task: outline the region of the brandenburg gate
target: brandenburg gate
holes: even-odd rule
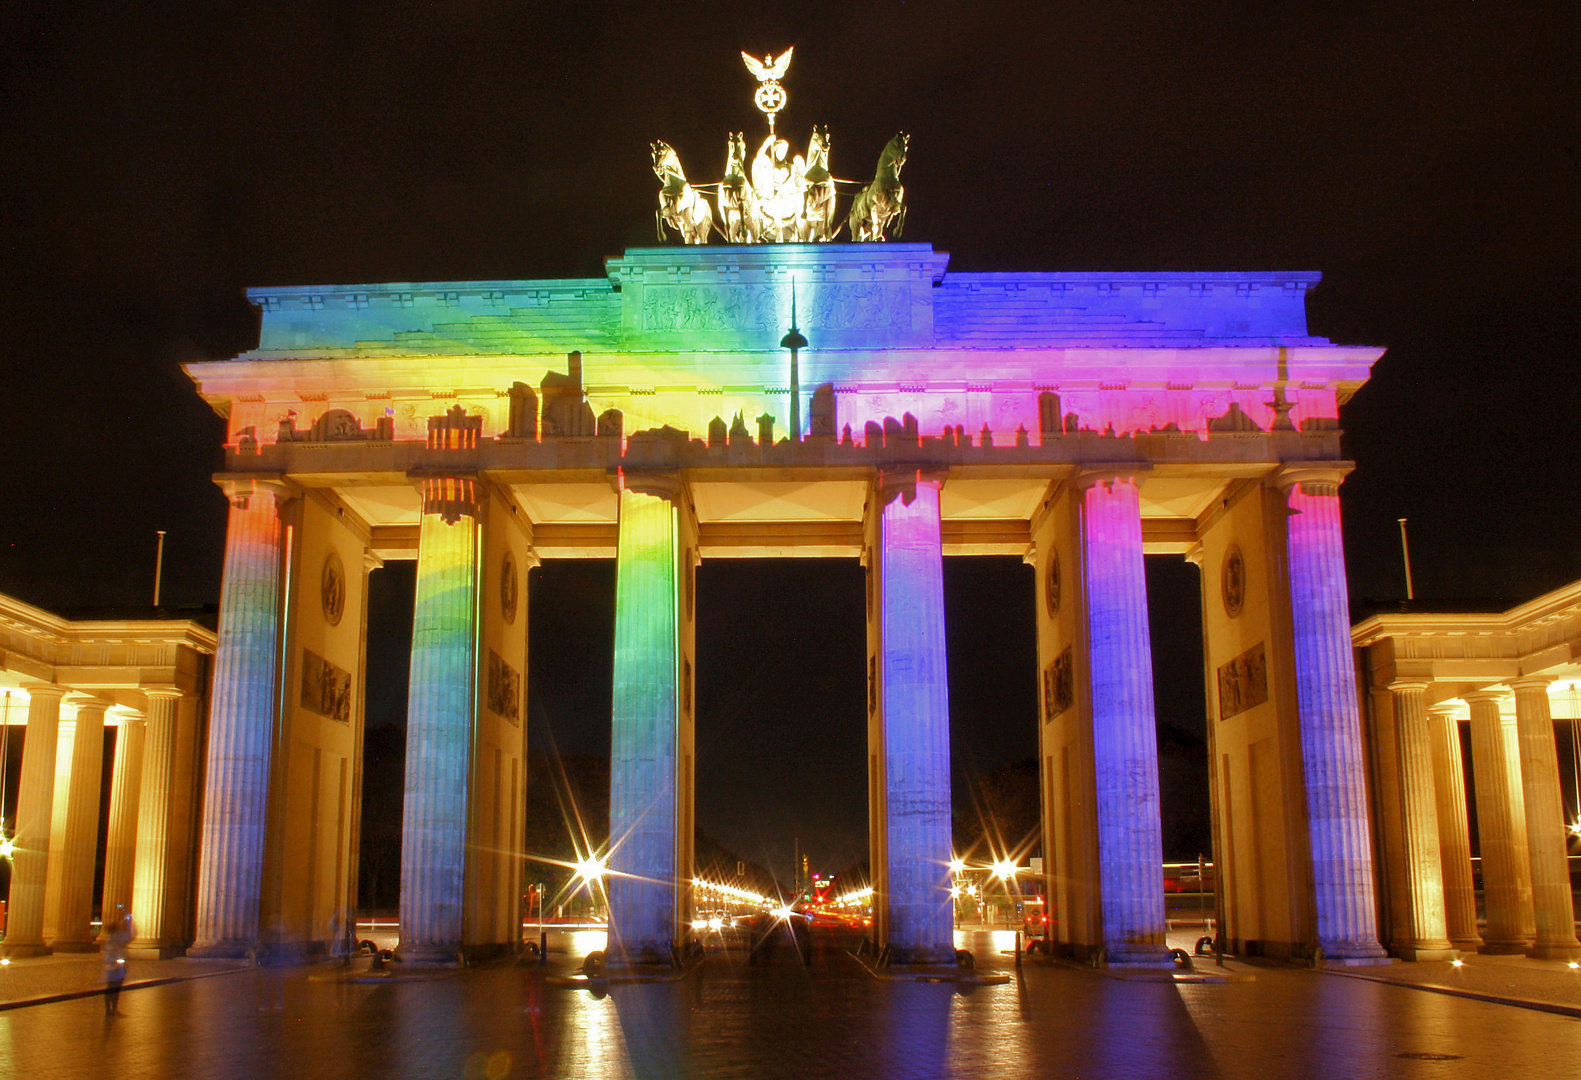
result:
[[[1309,336],[1304,301],[1317,273],[955,273],[931,246],[904,242],[906,133],[889,140],[867,185],[833,175],[829,129],[815,126],[804,157],[774,130],[791,52],[761,61],[742,53],[770,132],[750,157],[743,133],[729,135],[721,181],[692,185],[671,145],[652,143],[659,239],[675,231],[685,246],[629,249],[595,279],[261,288],[248,293],[261,312],[260,347],[229,361],[187,365],[202,394],[228,421],[224,486],[230,511],[208,742],[194,953],[318,952],[354,901],[369,570],[392,558],[418,562],[409,696],[398,956],[437,962],[514,944],[524,861],[527,633],[524,574],[543,559],[615,558],[617,569],[611,758],[610,963],[670,962],[686,945],[692,905],[696,568],[705,558],[859,557],[866,569],[868,782],[874,942],[892,964],[954,965],[948,691],[942,577],[944,555],[1018,555],[1036,566],[1043,843],[1052,949],[1117,965],[1165,965],[1160,804],[1143,554],[1181,554],[1202,567],[1215,834],[1231,949],[1352,963],[1378,960],[1372,850],[1340,527],[1340,407],[1383,351]],[[857,187],[838,221],[838,185]]]
[[[1054,949],[1115,964],[1168,964],[1144,553],[1182,554],[1202,568],[1214,817],[1231,947],[1350,963],[1381,958],[1337,493],[1345,474],[1336,412],[1383,350],[1334,344],[1306,332],[1305,299],[1317,273],[949,273],[947,256],[922,243],[705,244],[626,250],[601,278],[250,289],[261,316],[260,347],[231,360],[187,365],[203,396],[229,421],[222,484],[230,503],[197,885],[195,954],[321,950],[354,896],[368,571],[389,559],[417,560],[401,886],[401,955],[422,961],[490,953],[513,944],[524,864],[526,572],[543,559],[615,558],[617,574],[611,785],[611,963],[667,960],[689,932],[697,567],[702,559],[858,556],[866,567],[868,780],[875,939],[895,963],[953,963],[948,702],[942,557],[1016,554],[1036,566],[1043,844]]]

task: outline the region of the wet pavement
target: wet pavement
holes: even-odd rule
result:
[[[100,998],[85,998],[0,1012],[0,1077],[423,1077],[852,1078],[1001,1077],[1546,1077],[1567,1075],[1581,1055],[1581,1019],[1300,969],[1258,968],[1255,981],[1181,984],[1127,980],[1030,959],[1017,973],[999,935],[973,934],[968,939],[981,967],[1015,974],[1007,985],[980,987],[875,980],[842,951],[851,942],[819,936],[809,968],[783,948],[768,965],[748,966],[744,952],[714,950],[696,973],[680,982],[612,986],[606,994],[549,986],[537,965],[481,967],[426,980],[344,981],[333,969],[253,970],[126,991],[120,1017],[105,1018]],[[551,970],[569,971],[573,956],[551,952]]]

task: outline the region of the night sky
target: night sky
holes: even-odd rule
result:
[[[232,356],[256,343],[257,317],[241,295],[247,285],[602,276],[603,258],[654,240],[649,140],[670,141],[695,179],[716,179],[729,130],[761,129],[739,53],[796,49],[780,128],[801,143],[813,122],[831,126],[835,174],[866,177],[890,134],[911,132],[906,240],[930,242],[959,270],[1322,270],[1326,281],[1310,298],[1311,331],[1343,343],[1388,346],[1372,380],[1341,413],[1357,470],[1342,490],[1353,597],[1403,596],[1396,518],[1408,516],[1418,597],[1525,599],[1581,575],[1581,470],[1577,470],[1577,30],[1574,5],[1475,2],[1375,4],[540,4],[485,2],[150,5],[56,2],[10,6],[0,28],[0,590],[56,611],[148,605],[156,529],[169,530],[164,602],[183,607],[218,601],[225,503],[211,482],[224,432],[178,365]],[[699,824],[748,856],[784,863],[798,835],[828,865],[863,854],[860,576],[854,563],[705,564],[699,649]],[[1034,751],[1035,708],[1030,572],[1014,560],[950,560],[946,566],[958,787]],[[534,571],[532,714],[566,752],[601,753],[607,741],[613,566],[602,563]],[[1193,570],[1150,559],[1162,722],[1201,732],[1201,681],[1178,647],[1197,633]]]

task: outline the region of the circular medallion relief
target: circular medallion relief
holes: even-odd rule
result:
[[[1060,566],[1057,549],[1051,550],[1047,573],[1045,597],[1047,612],[1050,617],[1055,616],[1059,610],[1061,599],[1061,577]]]
[[[335,550],[331,549],[326,557],[321,574],[321,601],[324,618],[329,625],[334,626],[339,624],[343,615],[346,595],[346,586],[345,573],[341,559]]]
[[[502,561],[500,580],[500,603],[503,617],[508,624],[514,622],[517,610],[519,583],[517,568],[513,553],[507,550]]]
[[[1241,613],[1245,598],[1245,567],[1241,552],[1237,545],[1231,545],[1225,555],[1221,575],[1221,590],[1224,607],[1227,615],[1233,618]]]

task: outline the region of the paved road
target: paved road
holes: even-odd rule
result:
[[[1306,971],[1262,970],[1255,982],[1181,985],[1126,981],[1078,969],[1028,965],[1010,985],[974,988],[873,980],[828,942],[804,970],[785,952],[767,967],[748,967],[740,953],[715,953],[698,975],[679,983],[617,986],[606,996],[546,985],[537,968],[484,968],[432,981],[377,985],[323,981],[310,972],[257,970],[125,993],[120,1018],[106,1020],[101,999],[91,998],[0,1013],[0,1077],[73,1078],[555,1077],[720,1078],[1136,1077],[1496,1077],[1500,1080],[1568,1075],[1581,1056],[1581,1020]],[[985,967],[1002,964],[985,936],[977,952]]]

